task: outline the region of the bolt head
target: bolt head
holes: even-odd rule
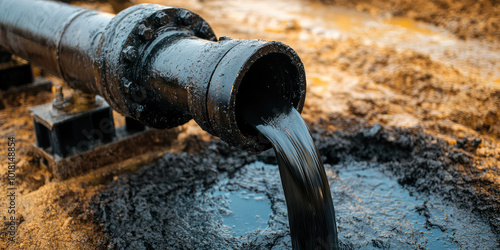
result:
[[[62,94],[62,89],[64,88],[60,85],[54,85],[52,88],[53,93],[58,94]]]
[[[137,52],[136,48],[132,46],[129,46],[124,49],[123,48],[122,54],[124,58],[127,62],[132,62],[136,60],[138,52]]]
[[[210,27],[207,23],[201,21],[197,27],[195,32],[197,36],[201,37],[205,37],[209,33]]]
[[[126,79],[124,85],[123,83],[124,91],[125,93],[129,93],[130,92],[130,88],[132,84],[132,82],[127,80]]]
[[[141,24],[138,30],[138,35],[142,38],[140,39],[146,40],[150,40],[153,36],[153,30],[151,28],[147,27],[143,24]]]
[[[159,26],[163,26],[167,24],[168,24],[169,20],[169,16],[165,13],[163,12],[159,12],[154,16],[153,20],[155,24]]]
[[[193,15],[190,11],[184,9],[177,12],[176,17],[176,22],[177,24],[187,26],[192,24],[194,20],[194,16]]]
[[[133,108],[133,115],[136,119],[140,119],[141,115],[144,110],[144,107],[138,104],[134,103]]]
[[[64,101],[64,96],[62,91],[63,89],[61,85],[54,85],[53,87],[53,91],[55,94],[55,101],[59,103],[65,102]]]

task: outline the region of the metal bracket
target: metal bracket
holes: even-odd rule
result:
[[[85,111],[76,113],[69,113],[54,115],[51,111],[53,110],[52,103],[42,105],[31,108],[30,111],[33,117],[37,142],[37,146],[55,157],[55,159],[62,158],[91,150],[101,144],[113,141],[116,136],[113,118],[112,114],[112,110],[102,97],[96,97],[96,103],[94,107]]]

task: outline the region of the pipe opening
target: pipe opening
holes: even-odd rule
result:
[[[283,103],[291,103],[294,108],[299,109],[303,85],[298,67],[291,59],[288,55],[280,53],[270,53],[260,58],[254,63],[250,67],[243,77],[235,99],[236,117],[237,124],[240,131],[245,137],[254,137],[258,135],[258,131],[251,126],[250,123],[257,123],[262,119],[272,116],[284,111],[284,107]]]

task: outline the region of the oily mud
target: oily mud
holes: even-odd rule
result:
[[[341,125],[339,117],[335,117],[335,123],[324,120],[312,125],[312,134],[323,158],[337,214],[340,246],[347,248],[371,247],[382,248],[434,248],[441,247],[464,248],[494,248],[499,246],[499,194],[483,190],[494,190],[490,184],[472,176],[461,168],[474,169],[474,163],[467,151],[458,146],[450,146],[445,142],[423,133],[418,129],[408,129],[386,128],[378,124],[369,126],[358,119],[344,119]],[[107,190],[93,197],[87,215],[103,226],[107,241],[103,244],[108,247],[141,249],[162,248],[238,248],[252,249],[292,247],[285,200],[273,152],[267,151],[259,155],[251,155],[231,148],[219,141],[210,141],[200,154],[170,153],[134,173],[123,175],[112,182]],[[254,214],[238,210],[241,204],[258,209]],[[235,216],[244,227],[234,225]],[[332,129],[344,126],[343,130]]]

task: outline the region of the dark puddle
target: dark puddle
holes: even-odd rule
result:
[[[219,199],[224,200],[223,204],[226,204],[222,210],[222,219],[221,223],[226,227],[230,235],[237,237],[245,235],[251,232],[263,230],[267,228],[267,223],[272,213],[270,200],[265,195],[247,190],[231,191],[227,190],[226,185],[229,180],[225,179],[219,183],[220,186],[206,192],[209,196],[205,198],[211,199],[215,196],[220,196]]]
[[[487,223],[478,216],[462,210],[434,196],[412,194],[398,183],[396,179],[385,174],[375,164],[353,161],[332,166],[326,165],[331,189],[341,225],[339,238],[345,243],[351,242],[354,248],[366,246],[398,248],[421,247],[432,249],[457,248],[471,248],[476,247],[492,249],[496,247],[496,237]],[[244,236],[250,233],[263,234],[280,228],[267,227],[267,223],[273,225],[275,221],[287,222],[286,206],[282,192],[272,193],[257,186],[270,187],[270,191],[278,189],[280,185],[279,173],[276,166],[258,162],[254,162],[244,167],[231,179],[223,181],[223,185],[215,189],[214,193],[223,194],[220,200],[223,204],[227,204],[227,216],[223,216],[223,223],[230,236]],[[290,245],[290,238],[288,234],[280,239],[282,245]],[[201,199],[213,199],[210,194],[201,197]],[[278,212],[271,214],[271,207]],[[266,196],[272,196],[273,204]]]
[[[499,206],[498,197],[486,196],[475,191],[473,185],[462,182],[463,177],[454,166],[468,160],[461,151],[454,151],[440,142],[432,143],[435,139],[421,133],[399,130],[389,131],[377,125],[366,128],[359,124],[349,131],[324,131],[323,126],[315,126],[312,132],[323,158],[336,210],[340,245],[345,248],[472,248],[491,249],[499,246],[498,227],[495,223]],[[124,175],[110,185],[109,189],[94,198],[91,208],[97,222],[101,223],[108,235],[108,247],[133,249],[172,248],[243,248],[248,249],[291,248],[291,244],[285,200],[273,152],[268,151],[256,156],[228,148],[223,142],[211,142],[200,155],[176,154],[166,154],[162,159],[131,174]],[[477,207],[484,207],[479,213]]]
[[[479,216],[467,212],[445,202],[440,198],[433,195],[423,195],[412,193],[398,184],[395,178],[389,177],[372,164],[364,162],[353,162],[327,167],[338,172],[338,178],[330,178],[330,184],[338,213],[342,214],[340,227],[341,237],[347,241],[356,242],[355,246],[372,246],[384,248],[414,248],[421,247],[431,249],[446,249],[471,248],[476,247],[492,249],[496,246],[497,237],[492,231],[487,222],[483,221]]]

